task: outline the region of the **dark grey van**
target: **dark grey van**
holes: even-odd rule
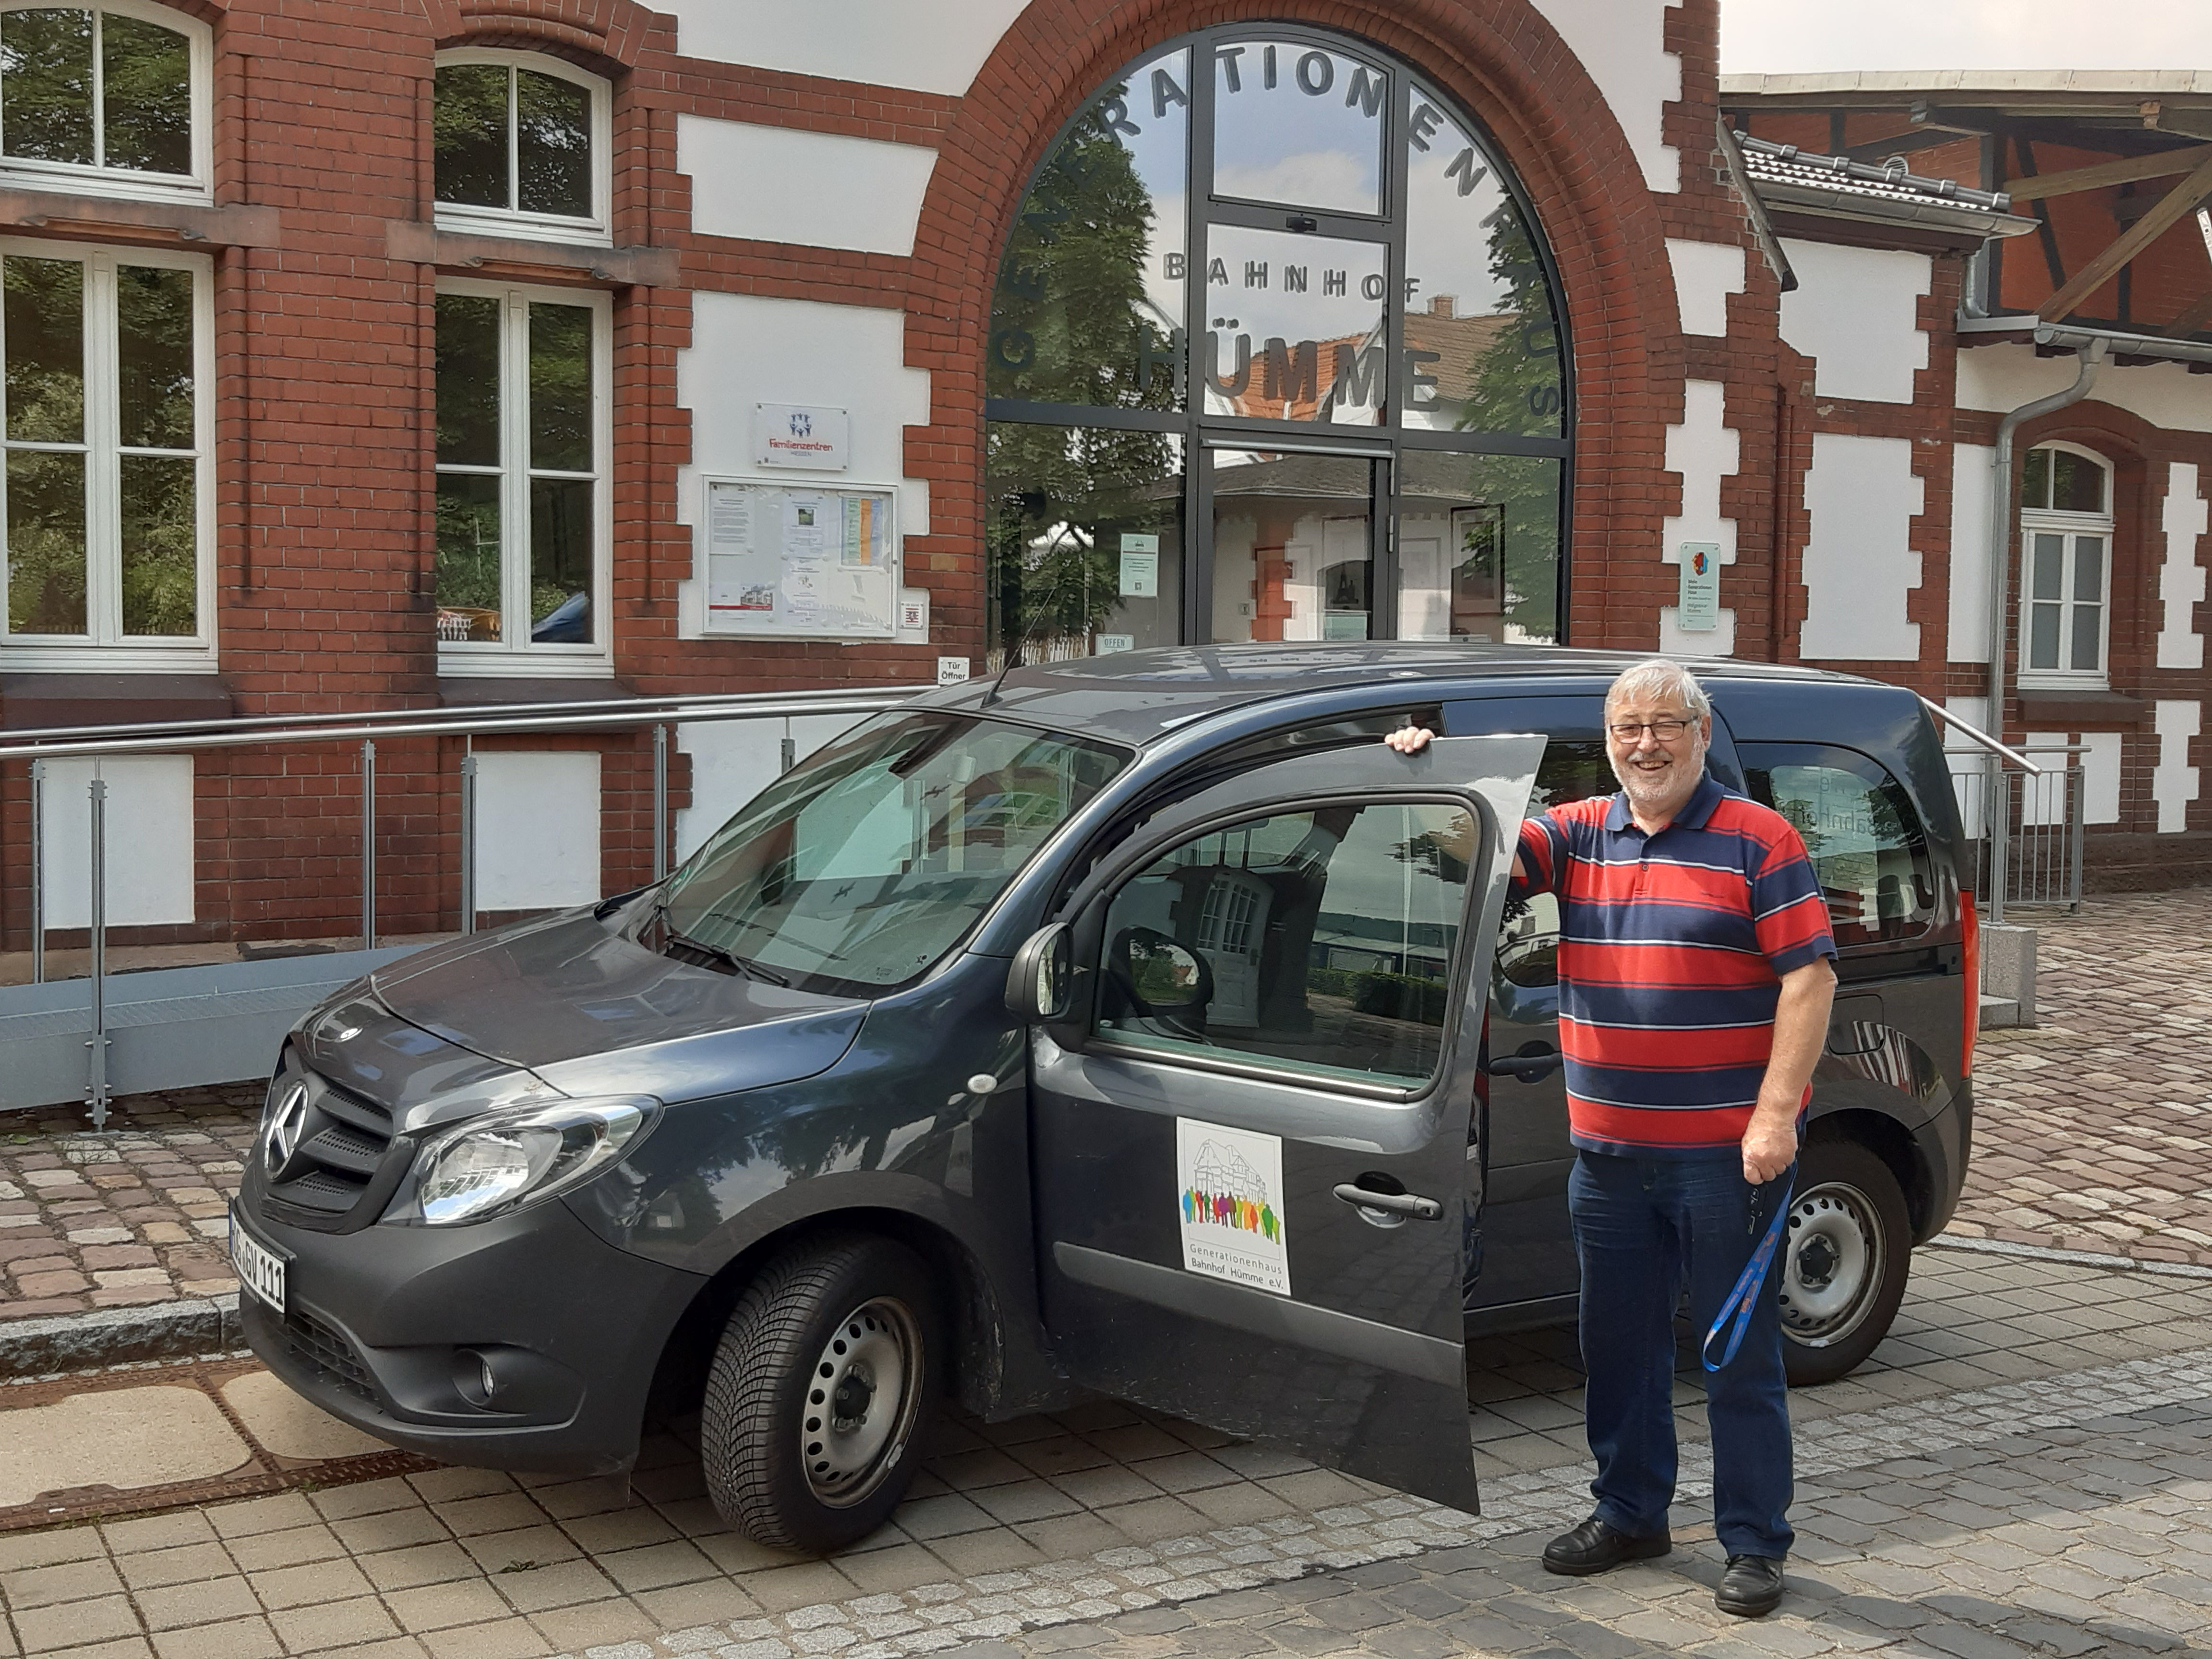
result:
[[[763,1541],[824,1550],[866,1534],[899,1498],[939,1395],[998,1418],[1103,1391],[1471,1509],[1464,1336],[1569,1317],[1576,1299],[1550,900],[1508,904],[1506,871],[1523,812],[1613,787],[1600,735],[1602,690],[1626,659],[1563,650],[1376,644],[1162,649],[1030,669],[935,693],[856,727],[781,778],[660,884],[422,952],[357,983],[301,1023],[284,1046],[231,1228],[253,1349],[303,1395],[386,1440],[466,1464],[614,1474],[634,1461],[649,1399],[697,1417],[708,1485],[730,1521]],[[1968,1156],[1975,988],[1971,902],[1960,892],[1960,833],[1937,736],[1912,693],[1833,675],[1716,661],[1711,771],[1800,826],[1828,897],[1843,977],[1815,1091],[1782,1287],[1793,1381],[1839,1376],[1881,1340],[1902,1295],[1911,1249],[1948,1219]],[[1411,717],[1443,735],[1410,761],[1376,739]]]

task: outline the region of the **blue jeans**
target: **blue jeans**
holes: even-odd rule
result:
[[[1783,1194],[1780,1182],[1751,1187],[1734,1154],[1715,1159],[1653,1159],[1580,1152],[1570,1180],[1569,1201],[1581,1272],[1580,1338],[1588,1377],[1585,1430],[1599,1471],[1593,1485],[1596,1516],[1626,1534],[1648,1536],[1665,1528],[1678,1473],[1673,1407],[1674,1314],[1686,1281],[1692,1334],[1701,1341],[1749,1258]],[[1736,1358],[1705,1378],[1714,1468],[1714,1510],[1717,1537],[1725,1553],[1784,1558],[1795,1538],[1785,1516],[1792,1493],[1791,1448],[1778,1300],[1782,1261],[1777,1256]]]

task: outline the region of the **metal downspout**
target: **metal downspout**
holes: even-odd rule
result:
[[[2078,374],[2071,387],[2012,410],[1999,423],[1992,465],[1991,501],[1989,538],[1991,564],[1989,623],[1990,726],[2002,734],[2007,696],[2006,664],[2010,542],[2013,526],[2011,479],[2014,439],[2023,423],[2081,400],[2093,389],[2107,352],[2107,343],[2099,339],[2077,349]],[[1990,797],[1996,815],[1991,827],[1991,922],[2002,924],[2009,829],[2009,795],[1993,787]]]

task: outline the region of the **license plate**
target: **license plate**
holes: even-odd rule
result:
[[[228,1235],[231,1260],[241,1285],[280,1314],[286,1310],[286,1259],[259,1243],[241,1225],[234,1206],[230,1212]]]

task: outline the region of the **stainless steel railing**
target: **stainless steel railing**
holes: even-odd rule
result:
[[[1992,924],[2002,924],[2007,908],[2063,907],[2078,914],[2081,905],[2086,809],[2086,776],[2082,745],[2035,745],[2022,751],[2037,764],[2033,775],[2008,769],[2000,755],[1953,752],[1949,769],[1969,847],[1976,861],[1972,886],[1987,898]]]
[[[459,918],[463,933],[473,933],[477,923],[477,736],[586,732],[652,729],[653,877],[660,879],[670,868],[669,737],[671,726],[833,715],[863,716],[896,708],[927,688],[920,685],[801,694],[718,694],[534,704],[259,716],[12,732],[0,747],[0,763],[27,759],[30,774],[29,831],[32,981],[46,981],[46,841],[44,811],[55,759],[90,757],[88,921],[91,1012],[88,1097],[95,1128],[105,1126],[109,1103],[106,998],[107,784],[98,763],[104,756],[188,753],[244,747],[286,750],[326,744],[357,744],[361,813],[361,934],[363,950],[375,949],[377,930],[377,742],[410,737],[459,738],[465,742],[459,761]],[[781,769],[792,766],[796,748],[787,726],[781,750]]]

